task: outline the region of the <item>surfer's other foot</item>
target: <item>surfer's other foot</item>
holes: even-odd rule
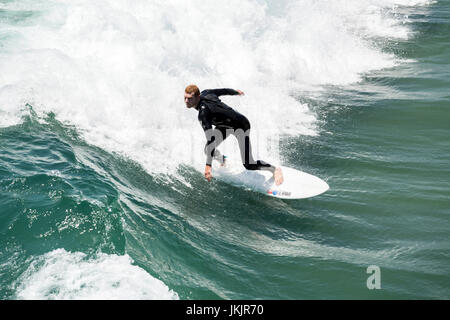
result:
[[[278,185],[282,184],[284,180],[281,168],[279,167],[277,167],[274,172],[274,176],[275,184]]]
[[[221,166],[224,167],[226,167],[227,156],[223,155]]]

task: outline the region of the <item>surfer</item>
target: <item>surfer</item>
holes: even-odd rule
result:
[[[261,160],[253,160],[250,138],[250,125],[249,121],[246,117],[222,102],[218,97],[224,95],[245,95],[241,90],[227,89],[211,89],[200,91],[196,85],[190,85],[185,88],[184,100],[187,108],[193,108],[198,110],[198,119],[205,133],[207,141],[204,149],[206,156],[206,164],[204,176],[209,182],[212,179],[211,168],[213,158],[218,161],[223,165],[226,161],[224,157],[216,147],[231,134],[235,135],[238,141],[243,165],[248,170],[266,170],[272,172],[276,185],[280,185],[283,181],[283,175],[280,167],[276,167]]]

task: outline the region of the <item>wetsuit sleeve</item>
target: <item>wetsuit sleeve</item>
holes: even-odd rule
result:
[[[228,95],[237,95],[239,94],[236,90],[228,88],[223,88],[221,89],[209,89],[202,91],[202,95],[213,94],[217,96]]]
[[[199,112],[198,119],[205,133],[206,139],[207,141],[205,147],[205,151],[207,157],[206,160],[206,165],[212,166],[212,154],[214,154],[214,150],[211,150],[211,152],[206,152],[208,150],[208,146],[214,141],[214,137],[212,134],[212,126],[211,115],[209,109],[202,106]]]

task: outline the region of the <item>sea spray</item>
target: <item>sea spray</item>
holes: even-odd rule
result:
[[[63,249],[56,249],[44,255],[33,258],[28,268],[21,276],[16,283],[17,299],[48,299],[67,300],[74,299],[78,300],[119,299],[123,300],[134,299],[154,299],[158,300],[169,299],[178,299],[178,295],[160,281],[154,278],[141,268],[132,264],[132,259],[127,255],[120,256],[112,254],[99,253],[92,257],[80,252],[68,252]]]
[[[54,113],[58,120],[75,125],[87,142],[124,155],[140,163],[148,172],[174,174],[181,163],[201,169],[204,159],[203,151],[204,137],[194,112],[185,108],[183,102],[183,89],[187,84],[196,83],[201,88],[230,87],[242,89],[247,95],[241,98],[223,97],[224,101],[248,117],[252,125],[252,136],[256,156],[278,164],[283,160],[277,147],[281,135],[316,135],[319,130],[315,115],[308,106],[294,98],[302,89],[319,89],[322,84],[339,85],[358,81],[365,72],[395,65],[396,58],[377,47],[369,38],[382,34],[395,37],[405,37],[408,29],[401,25],[406,17],[396,14],[395,7],[412,1],[285,1],[280,9],[272,10],[274,4],[257,1],[157,1],[77,1],[54,1],[29,7],[27,24],[6,27],[6,32],[17,39],[8,41],[8,45],[0,51],[0,94],[1,126],[19,122],[29,103],[38,114]],[[16,2],[2,5],[6,12],[26,9]],[[238,158],[235,141],[223,145],[234,157]]]

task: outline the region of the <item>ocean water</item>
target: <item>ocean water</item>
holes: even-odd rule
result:
[[[191,1],[134,0],[70,1],[0,0],[0,299],[450,299],[450,117],[450,1],[405,0]],[[204,135],[194,112],[183,105],[183,88],[192,82],[202,88],[231,87],[245,91],[244,97],[222,97],[225,102],[250,118],[255,157],[318,175],[330,185],[330,191],[306,200],[280,200],[214,180],[209,184],[204,178]],[[229,138],[222,146],[231,159],[238,155],[237,144]],[[372,290],[370,283],[380,284]]]

